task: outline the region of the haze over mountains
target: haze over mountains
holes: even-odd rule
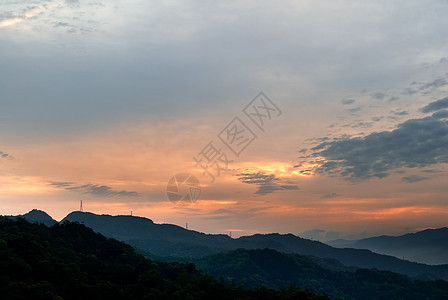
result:
[[[316,256],[322,258],[336,259],[346,266],[352,266],[360,268],[375,268],[399,273],[414,277],[427,278],[425,279],[437,278],[448,280],[448,265],[432,266],[407,261],[391,256],[379,254],[363,249],[336,248],[320,242],[305,239],[289,234],[259,234],[233,239],[226,235],[218,235],[206,234],[190,230],[172,224],[156,224],[150,219],[132,216],[121,216],[97,215],[92,213],[76,211],[66,216],[61,222],[68,221],[81,223],[106,236],[128,243],[144,253],[164,257],[172,257],[196,259],[209,255],[241,248],[248,249],[261,249],[268,248],[282,252]],[[34,210],[22,216],[32,221],[49,224],[56,221],[43,212]],[[413,240],[416,244],[419,236],[427,236],[427,233],[416,236]],[[431,233],[436,234],[445,232],[445,229]],[[422,239],[423,244],[426,239]]]
[[[326,243],[334,247],[343,248],[368,249],[377,253],[391,255],[411,261],[434,265],[441,264],[448,264],[448,227],[436,229],[429,229],[414,233],[410,233],[400,236],[386,236],[374,237],[358,240],[345,240],[341,239],[327,242]]]

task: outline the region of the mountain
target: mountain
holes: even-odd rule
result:
[[[328,297],[294,287],[283,290],[276,290],[264,288],[244,289],[234,283],[218,280],[197,270],[194,264],[166,263],[151,261],[136,253],[131,246],[115,240],[106,238],[81,224],[66,222],[49,227],[42,224],[32,224],[21,218],[13,219],[0,216],[0,291],[1,299],[153,299],[328,299]]]
[[[101,233],[108,237],[112,237],[130,244],[144,253],[159,256],[187,257],[196,258],[225,251],[235,250],[239,248],[250,249],[261,249],[268,248],[282,252],[316,256],[316,257],[336,259],[346,266],[353,266],[359,268],[373,268],[400,273],[413,277],[417,277],[429,279],[436,278],[448,280],[448,265],[432,266],[407,261],[390,256],[374,253],[370,250],[354,249],[345,249],[335,248],[317,241],[307,240],[291,234],[259,234],[233,239],[225,235],[212,235],[184,229],[178,226],[167,224],[155,224],[152,220],[139,217],[125,216],[96,215],[91,213],[73,212],[66,217],[62,222],[67,221],[82,223],[96,231]]]
[[[285,254],[269,249],[248,250],[244,249],[239,249],[230,252],[214,254],[194,261],[198,268],[216,277],[221,277],[241,283],[244,287],[256,287],[262,285],[271,288],[284,288],[292,283],[303,288],[326,294],[335,299],[448,299],[448,281],[425,281],[413,280],[403,275],[386,271],[363,269],[350,270],[336,261],[326,261],[326,267],[322,267],[322,261],[314,257],[308,257],[295,254]]]
[[[329,299],[326,295],[336,299],[448,299],[448,282],[440,280],[430,281],[416,280],[393,272],[346,267],[335,260],[302,255],[281,253],[271,249],[259,249],[255,250],[239,249],[188,260],[195,263],[159,262],[147,259],[137,253],[131,246],[113,239],[109,239],[82,224],[66,221],[50,227],[40,224],[30,223],[22,218],[0,217],[0,293],[3,299]],[[158,225],[141,217],[137,222]],[[128,224],[133,220],[120,217]],[[261,243],[263,235],[258,235],[257,240]]]
[[[52,226],[57,223],[52,217],[45,212],[40,210],[34,209],[29,212],[23,215],[13,216],[9,216],[9,218],[14,218],[12,219],[19,218],[23,218],[28,221],[34,223],[39,223],[43,224],[47,226]]]
[[[146,218],[133,216],[121,216],[97,215],[92,213],[76,211],[71,213],[64,218],[61,222],[69,221],[81,223],[105,235],[130,244],[136,247],[157,255],[185,257],[197,257],[232,249],[229,245],[232,243],[232,239],[226,235],[216,235],[206,234],[182,228],[182,227],[170,224],[156,224],[151,220]]]
[[[338,240],[327,242],[330,246],[339,247],[361,249],[368,249],[377,253],[391,255],[400,258],[405,258],[406,260],[433,265],[448,264],[448,227],[436,229],[429,229],[422,231],[407,234],[400,236],[381,236],[352,241],[342,240]]]

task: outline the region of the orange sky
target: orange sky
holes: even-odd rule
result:
[[[219,176],[214,183],[196,167],[192,159],[213,136],[220,124],[203,125],[196,119],[187,119],[176,122],[142,123],[121,124],[105,130],[22,144],[10,144],[9,151],[17,156],[2,162],[0,197],[4,199],[2,203],[3,214],[22,214],[33,208],[44,209],[58,221],[71,211],[79,209],[79,201],[83,199],[83,206],[86,211],[102,214],[132,214],[151,218],[156,222],[177,224],[184,227],[187,222],[190,229],[213,233],[234,232],[233,237],[257,232],[290,232],[295,234],[315,228],[339,232],[346,237],[376,234],[384,232],[400,233],[426,227],[445,227],[448,208],[445,202],[445,188],[446,174],[428,181],[411,184],[400,181],[400,176],[393,175],[385,179],[372,179],[360,182],[351,182],[343,179],[308,173],[304,176],[299,171],[309,169],[312,165],[294,168],[296,152],[284,150],[300,140],[282,131],[284,126],[273,126],[243,153],[240,158],[232,157],[235,161],[229,165],[230,171]],[[193,204],[176,206],[166,198],[165,189],[170,176],[183,172],[193,173],[201,181],[202,191],[200,198]],[[278,179],[296,185],[298,189],[277,191],[265,195],[255,194],[257,187],[253,184],[244,184],[235,176],[242,170],[274,174]],[[72,187],[89,184],[109,186],[113,191],[135,191],[139,196],[96,195],[83,190],[52,186],[50,182],[70,182]],[[292,141],[284,143],[285,136]]]

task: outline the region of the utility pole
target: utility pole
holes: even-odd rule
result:
[[[80,203],[80,212],[83,212],[83,200],[81,200]]]

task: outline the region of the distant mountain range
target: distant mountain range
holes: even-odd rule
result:
[[[429,229],[414,233],[410,233],[399,236],[385,236],[374,237],[358,240],[342,240],[342,239],[326,242],[328,245],[339,248],[344,248],[367,249],[377,253],[389,255],[415,262],[435,265],[444,264],[448,264],[448,227],[437,229]]]
[[[99,215],[80,211],[70,213],[61,222],[68,221],[81,223],[104,235],[127,243],[133,246],[141,252],[149,256],[153,255],[167,257],[187,257],[194,259],[221,252],[235,250],[240,248],[249,249],[263,249],[267,248],[286,253],[293,253],[337,260],[346,266],[351,266],[359,268],[373,268],[400,273],[413,277],[418,277],[424,279],[441,279],[448,280],[448,265],[433,266],[407,261],[391,256],[379,254],[363,249],[336,248],[320,242],[304,239],[291,234],[259,234],[233,239],[226,235],[218,235],[206,234],[190,230],[172,224],[156,224],[150,219],[132,216],[121,216]],[[55,221],[49,216],[44,218],[42,214],[39,223]],[[39,215],[35,210],[22,217],[29,218]]]

